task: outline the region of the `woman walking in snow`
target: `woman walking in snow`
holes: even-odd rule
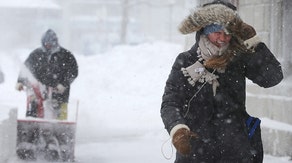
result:
[[[218,1],[213,2],[206,4],[196,10],[181,23],[180,30],[183,34],[187,34],[196,32],[196,42],[191,49],[178,55],[166,83],[161,109],[161,116],[165,126],[171,137],[177,152],[175,163],[216,162],[262,162],[263,158],[263,150],[259,123],[259,119],[250,117],[246,111],[245,103],[246,95],[246,77],[263,88],[273,87],[280,82],[283,77],[281,65],[263,42],[259,39],[254,28],[241,20],[236,11],[236,7],[229,3]]]

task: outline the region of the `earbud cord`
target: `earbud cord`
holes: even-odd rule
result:
[[[190,102],[195,98],[193,97],[197,97],[196,96],[201,90],[205,85],[207,82],[206,80],[203,84],[196,92],[189,101],[188,104],[187,112],[185,113],[183,117],[185,118],[187,115],[189,111],[190,107]],[[212,73],[213,75],[216,70],[215,68]]]
[[[161,152],[164,158],[168,160],[170,160],[173,156],[173,146],[171,142],[171,153],[170,157],[167,157],[164,152],[163,149],[166,143],[170,140],[172,139],[170,138],[169,138],[165,141],[164,141],[161,147]]]

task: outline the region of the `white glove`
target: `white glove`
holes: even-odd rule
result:
[[[22,91],[24,86],[23,85],[22,83],[17,83],[15,87],[16,90],[21,91]]]
[[[62,84],[58,84],[56,87],[57,91],[57,93],[61,93],[60,94],[64,93],[64,92],[66,88],[66,86],[65,88]]]

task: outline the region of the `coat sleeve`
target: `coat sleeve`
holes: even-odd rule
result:
[[[47,85],[54,87],[55,87],[59,84],[61,84],[66,87],[70,87],[70,85],[75,79],[78,75],[78,66],[75,58],[71,52],[63,48],[62,47],[61,51],[55,54],[59,59],[58,61],[51,61],[54,63],[48,66],[48,68],[49,70],[46,77],[47,77],[48,83],[47,81]]]
[[[64,69],[66,69],[66,73],[64,75],[63,81],[61,83],[64,85],[69,86],[75,79],[78,75],[78,65],[76,60],[72,53],[68,52],[68,58],[67,58],[65,63],[67,63],[63,66],[67,67]]]
[[[255,83],[262,87],[266,88],[274,86],[278,84],[283,78],[283,74],[282,70],[281,65],[279,62],[272,53],[267,47],[264,43],[259,43],[257,47],[255,48],[255,52],[251,54],[248,54],[246,65],[246,77]]]
[[[185,124],[185,121],[183,115],[183,110],[185,98],[185,88],[186,77],[184,77],[182,71],[181,73],[181,68],[182,68],[185,61],[183,54],[180,54],[176,59],[168,78],[166,82],[164,93],[162,98],[161,113],[162,120],[168,132],[170,133],[171,129],[178,124]]]
[[[26,60],[25,60],[24,64],[29,71],[33,76],[35,79],[41,82],[43,82],[44,76],[46,75],[45,66],[44,64],[47,63],[44,60],[43,54],[40,49],[37,49],[30,53],[30,54]],[[26,78],[30,76],[29,74],[26,74],[24,75]],[[27,71],[26,73],[28,73]],[[31,80],[30,78],[29,80]]]

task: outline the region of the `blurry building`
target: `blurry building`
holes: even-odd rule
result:
[[[60,0],[11,0],[0,2],[0,15],[1,23],[0,28],[1,40],[0,45],[1,49],[18,48],[27,48],[31,49],[38,45],[42,34],[49,28],[54,29],[59,36],[60,44],[78,54],[96,54],[106,50],[115,45],[120,44],[137,44],[142,42],[160,40],[183,44],[188,48],[194,43],[194,35],[185,36],[179,33],[177,29],[181,21],[197,6],[213,0],[158,0],[152,1],[130,0]],[[290,45],[292,41],[288,38],[291,34],[292,20],[291,0],[227,0],[237,6],[242,19],[255,27],[258,33],[271,49],[281,60],[285,68],[285,75],[288,76],[292,73],[292,57],[288,54],[292,50]]]
[[[32,49],[39,45],[41,36],[49,27],[55,30],[60,39],[60,44],[77,54],[90,55],[100,53],[118,44],[138,44],[144,42],[159,40],[174,42],[183,44],[184,37],[178,33],[177,28],[180,22],[190,11],[196,1],[190,0],[173,0],[169,1],[159,0],[154,1],[124,0],[65,0],[60,1],[54,0],[10,0],[10,1],[0,1],[0,16],[1,20],[0,33],[3,37],[0,45],[2,50],[7,50],[23,48]]]
[[[81,54],[88,55],[95,54],[105,50],[110,46],[118,42],[119,36],[120,22],[121,4],[120,0],[103,1],[103,0],[64,0],[59,2],[62,8],[63,12],[62,18],[63,26],[62,34],[65,40],[67,40],[66,45],[75,51]]]
[[[62,22],[64,23],[63,30],[66,40],[72,40],[67,42],[69,47],[75,51],[77,51],[83,54],[95,54],[106,50],[113,46],[120,44],[137,44],[148,41],[162,40],[167,41],[182,43],[184,37],[178,34],[177,27],[184,16],[186,0],[180,1],[176,0],[168,1],[161,0],[151,1],[129,0],[113,0],[109,1],[105,0],[89,0],[85,1],[81,0],[64,0],[59,2],[63,12]]]
[[[44,22],[49,25],[59,24],[58,18],[61,16],[61,10],[59,6],[55,3],[49,0],[44,0],[40,1],[36,0],[24,0],[15,2],[15,0],[8,1],[0,1],[0,36],[1,34],[0,42],[0,46],[1,50],[6,50],[24,48],[35,48],[36,44],[35,43],[36,39],[40,45],[41,36],[40,33],[44,31],[43,26]],[[32,2],[35,1],[35,3]]]

